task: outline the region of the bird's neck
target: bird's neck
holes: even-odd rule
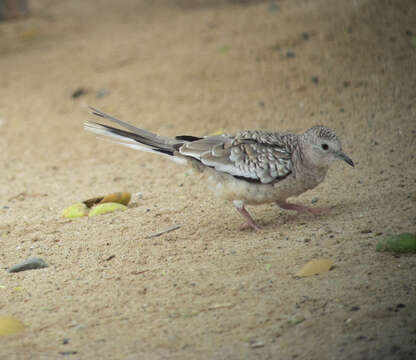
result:
[[[306,147],[299,143],[293,154],[294,160],[293,162],[295,175],[298,180],[304,183],[305,188],[310,189],[314,188],[321,183],[324,179],[328,171],[329,167],[327,164],[321,164],[316,162],[315,159],[310,156],[308,156],[310,153]]]

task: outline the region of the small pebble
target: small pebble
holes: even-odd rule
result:
[[[265,345],[265,341],[263,340],[251,340],[250,343],[251,348],[257,348],[264,347]]]
[[[8,271],[10,273],[14,273],[22,271],[30,270],[35,269],[39,269],[48,267],[48,266],[44,261],[43,259],[39,258],[30,258],[26,260],[9,268]]]
[[[286,56],[288,58],[295,58],[296,56],[296,54],[295,53],[291,51],[287,51]]]
[[[138,192],[134,194],[134,197],[138,200],[144,199],[143,198],[143,194],[140,192]]]
[[[352,306],[350,309],[350,311],[356,311],[360,310],[360,307],[358,306]]]
[[[97,91],[96,97],[98,98],[102,98],[110,94],[110,91],[108,89],[102,88]]]
[[[70,355],[74,355],[78,353],[77,351],[61,351],[63,352],[59,352],[59,354],[65,356]]]
[[[71,97],[74,99],[78,98],[86,94],[88,92],[83,88],[82,87],[77,89],[72,93]]]
[[[318,84],[319,82],[319,78],[317,76],[313,76],[312,75],[311,80],[314,84]]]
[[[317,203],[319,200],[319,198],[315,197],[311,200],[311,202],[312,204]]]

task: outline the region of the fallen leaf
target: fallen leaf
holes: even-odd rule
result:
[[[295,276],[300,277],[305,277],[323,273],[329,271],[333,265],[334,261],[330,259],[326,259],[320,258],[322,259],[317,259],[309,261],[309,262],[302,267],[302,269],[297,272]]]
[[[34,40],[40,36],[40,32],[39,29],[35,28],[30,28],[20,33],[19,36],[20,39],[26,41],[30,41]]]
[[[298,315],[300,316],[295,316],[287,320],[287,324],[292,326],[297,325],[301,323],[307,319],[302,315]]]
[[[89,217],[97,215],[100,215],[116,211],[117,210],[126,210],[127,208],[126,206],[118,203],[107,202],[107,203],[100,204],[96,206],[91,209],[88,215]]]
[[[117,193],[112,193],[105,196],[99,196],[88,199],[82,202],[89,208],[93,208],[92,207],[98,204],[109,203],[118,203],[127,206],[131,199],[131,193],[127,192],[115,192]]]
[[[397,253],[416,253],[416,233],[400,233],[402,234],[388,236],[379,241],[376,246],[376,251],[383,251]]]
[[[101,202],[104,198],[103,196],[99,196],[97,197],[91,198],[84,201],[82,202],[89,208],[90,208],[97,204]]]
[[[265,267],[266,271],[269,271],[272,267],[272,265],[270,264],[266,264]]]
[[[74,218],[81,217],[87,215],[88,211],[86,205],[83,203],[77,203],[65,208],[62,212],[62,216],[66,218]]]
[[[117,193],[112,193],[105,196],[104,197],[99,203],[101,204],[106,203],[118,203],[127,206],[130,201],[131,197],[131,193],[127,192],[115,192]]]
[[[24,326],[20,321],[13,317],[9,316],[0,316],[0,336],[2,336],[16,333],[20,332],[24,330]]]

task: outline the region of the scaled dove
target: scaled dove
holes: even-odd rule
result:
[[[242,228],[260,229],[246,209],[244,205],[255,205],[274,202],[283,209],[293,210],[299,213],[320,214],[329,209],[311,208],[286,202],[288,198],[300,195],[306,191],[314,188],[323,181],[332,162],[341,159],[354,168],[354,163],[342,150],[340,141],[333,130],[324,126],[315,126],[301,134],[259,131],[242,131],[232,135],[227,134],[201,137],[189,136],[164,137],[133,126],[91,107],[93,115],[104,118],[125,128],[125,130],[93,122],[85,122],[85,129],[95,133],[113,138],[116,142],[131,148],[163,155],[177,162],[187,164],[206,175],[215,194],[222,198],[233,202],[236,208],[245,219]]]

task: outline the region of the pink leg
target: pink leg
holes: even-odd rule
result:
[[[234,203],[236,208],[242,216],[246,219],[246,223],[243,224],[240,228],[240,230],[244,230],[248,228],[252,228],[254,230],[259,231],[260,229],[260,227],[256,224],[251,216],[247,210],[245,209],[243,204],[237,203],[236,202]]]
[[[317,215],[326,213],[330,211],[330,209],[328,208],[312,208],[300,205],[284,202],[280,202],[276,204],[282,208],[288,210],[293,210],[298,212],[298,214],[302,214]]]

